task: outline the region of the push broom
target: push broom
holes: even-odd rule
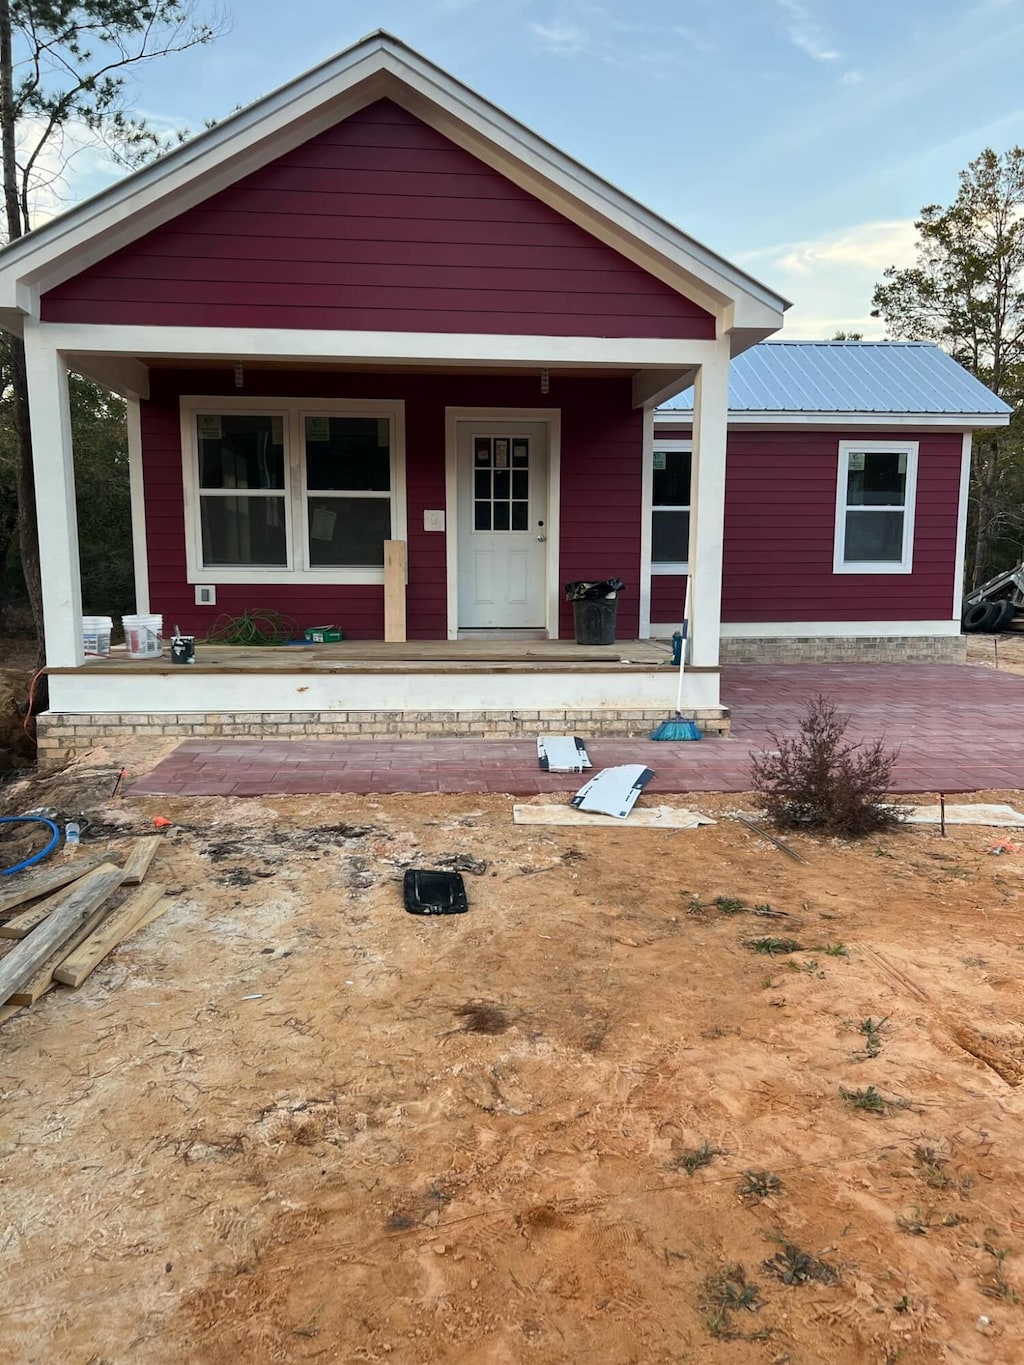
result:
[[[683,718],[681,712],[683,697],[687,645],[691,600],[691,576],[687,575],[687,579],[684,604],[684,615],[681,632],[679,674],[676,711],[674,717],[662,722],[653,732],[649,738],[656,741],[672,740],[677,741],[701,739],[701,734],[694,722]]]

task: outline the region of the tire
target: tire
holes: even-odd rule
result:
[[[1001,608],[1000,614],[996,622],[990,629],[995,633],[1002,633],[1009,630],[1016,614],[1016,609],[1012,601],[1004,601],[998,604]]]
[[[996,603],[980,602],[969,607],[963,612],[962,621],[963,631],[970,633],[979,632],[989,629],[989,622],[994,619],[993,610],[999,611]]]

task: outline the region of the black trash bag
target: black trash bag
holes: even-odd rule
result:
[[[580,581],[569,582],[565,586],[565,600],[574,601],[605,599],[614,599],[625,586],[624,581],[618,578],[613,578],[594,582]]]

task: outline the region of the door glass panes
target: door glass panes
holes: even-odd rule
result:
[[[529,523],[529,482],[530,476],[529,437],[490,437],[476,436],[473,441],[474,461],[474,529],[478,531],[527,531]]]

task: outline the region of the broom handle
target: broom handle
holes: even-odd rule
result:
[[[682,626],[682,632],[676,712],[681,712],[683,698],[685,667],[691,605],[691,591],[692,575],[688,574],[686,585],[684,603],[684,614]]]

